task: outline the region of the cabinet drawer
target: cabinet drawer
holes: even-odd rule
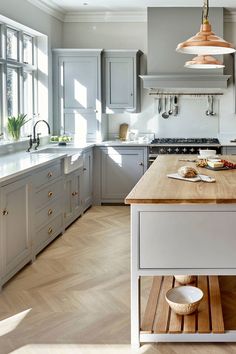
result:
[[[62,213],[62,199],[60,198],[56,198],[54,201],[54,202],[48,204],[39,211],[36,214],[36,227],[37,229],[44,225],[48,223],[56,216],[61,213]]]
[[[39,191],[35,194],[35,208],[38,209],[42,207],[44,205],[50,202],[55,200],[56,198],[60,198],[62,194],[63,188],[63,184],[62,180],[56,181],[58,182],[48,184],[47,186]]]
[[[236,243],[235,233],[236,223],[236,212],[220,212],[208,211],[180,212],[170,211],[168,212],[140,212],[140,261],[139,259],[140,268],[157,268],[161,269],[166,268],[226,268],[236,268],[236,259],[235,255]]]
[[[46,243],[46,241],[52,238],[52,239],[58,235],[62,232],[63,222],[63,216],[64,215],[60,214],[49,223],[45,226],[41,228],[37,233],[36,231],[34,246],[36,248],[44,243]]]
[[[37,173],[34,177],[34,184],[36,188],[40,188],[41,187],[45,184],[61,176],[62,174],[62,169],[60,161],[59,163],[54,164],[43,169],[37,172]]]

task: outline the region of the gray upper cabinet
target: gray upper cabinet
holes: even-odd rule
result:
[[[106,124],[103,123],[106,119],[105,115],[102,115],[101,90],[101,56],[102,50],[90,49],[92,50],[78,49],[53,49],[53,55],[54,71],[53,76],[54,88],[54,132],[58,134],[73,134],[77,140],[92,142],[103,140],[106,136]]]
[[[143,52],[136,50],[111,50],[103,52],[103,80],[104,84],[103,89],[103,112],[110,114],[115,113],[132,112],[136,113],[140,111],[140,80],[139,76],[140,72],[140,57]]]
[[[26,177],[0,188],[1,196],[1,230],[0,234],[1,248],[3,251],[1,257],[2,279],[2,283],[6,282],[12,276],[27,263],[31,260],[31,248],[32,244],[30,228],[30,214],[31,206],[29,193],[30,185],[30,179]]]

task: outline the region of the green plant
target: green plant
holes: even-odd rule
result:
[[[20,136],[20,131],[22,126],[27,123],[30,119],[26,120],[26,118],[27,114],[18,114],[15,118],[14,116],[8,117],[8,119],[7,128],[9,133],[15,141],[19,140]]]

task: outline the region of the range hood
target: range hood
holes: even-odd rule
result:
[[[176,45],[185,40],[195,33],[200,28],[201,14],[202,8],[163,8],[153,7],[148,9],[148,44],[147,67],[147,75],[141,76],[144,88],[151,89],[171,89],[169,88],[191,89],[196,88],[223,89],[227,87],[227,82],[231,76],[223,74],[223,69],[204,69],[192,70],[184,67],[184,63],[193,57],[175,52]],[[216,34],[223,37],[223,25],[224,17],[223,8],[211,8],[209,16],[213,27]]]

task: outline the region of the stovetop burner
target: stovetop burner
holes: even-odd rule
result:
[[[220,144],[219,140],[216,138],[156,138],[150,143],[153,144]]]

